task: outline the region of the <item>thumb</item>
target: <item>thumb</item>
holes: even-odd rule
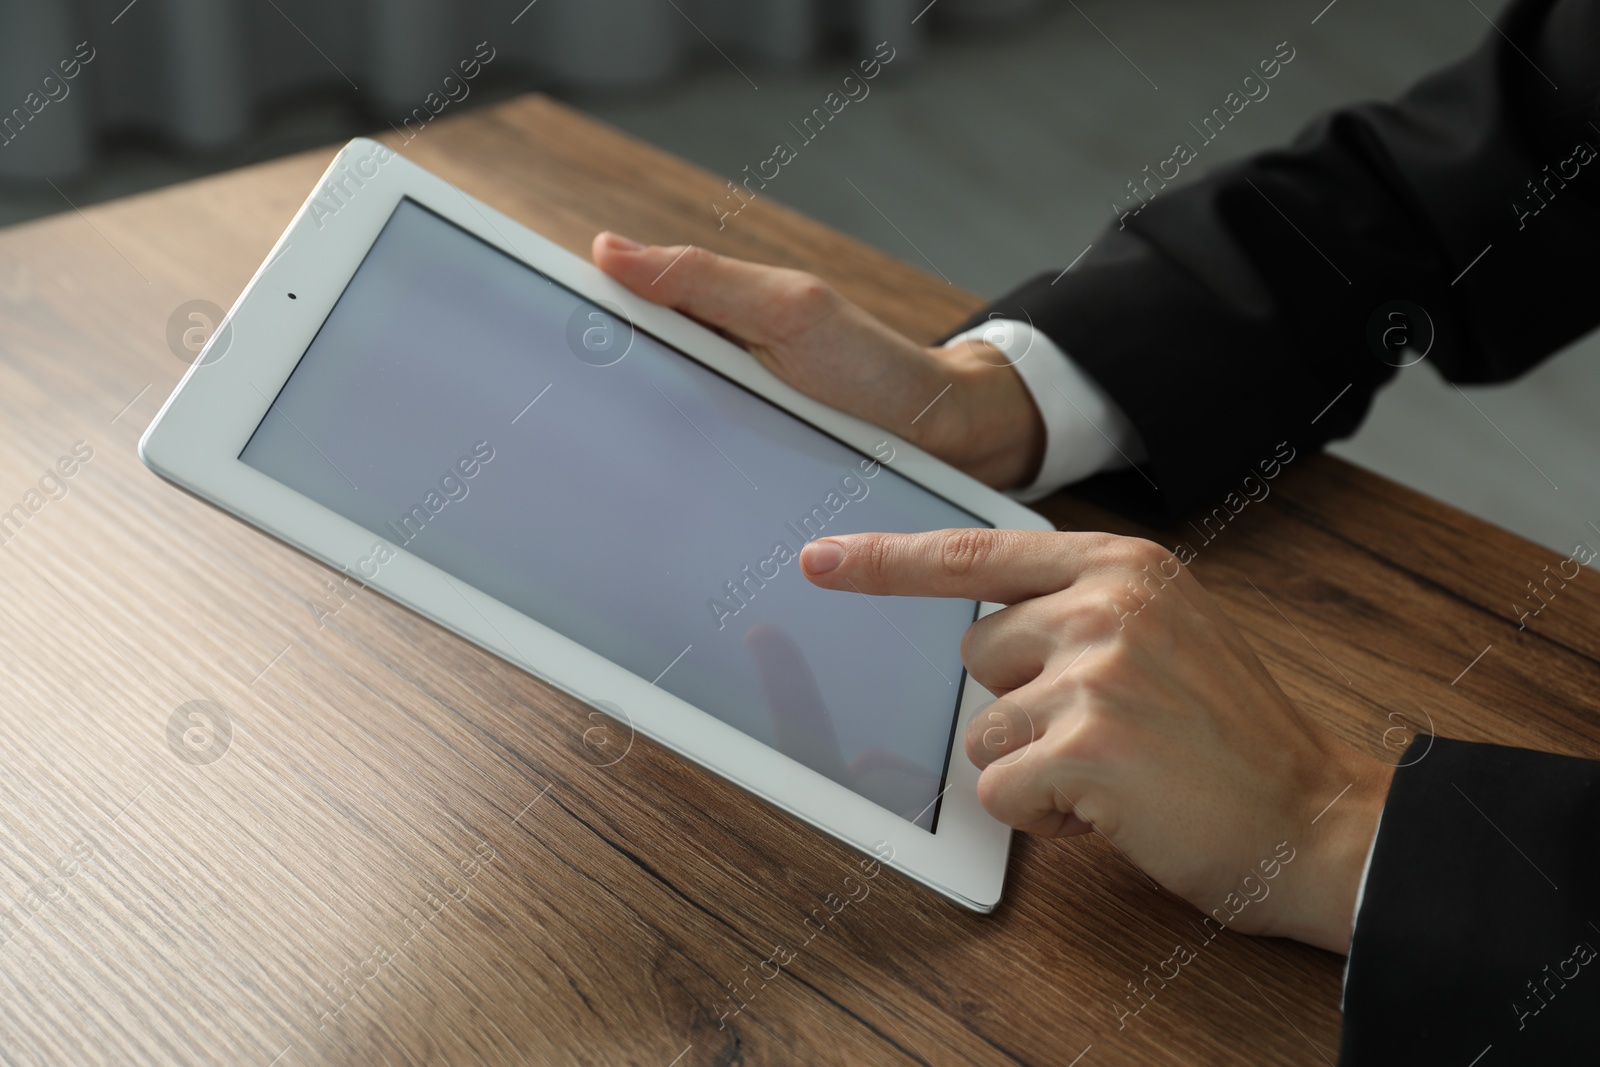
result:
[[[833,291],[811,276],[798,271],[757,264],[713,253],[697,246],[666,246],[644,245],[617,234],[602,231],[592,242],[592,257],[597,266],[639,296],[674,309],[722,332],[748,347],[772,347],[794,337],[798,327],[818,320],[829,301],[837,299]]]

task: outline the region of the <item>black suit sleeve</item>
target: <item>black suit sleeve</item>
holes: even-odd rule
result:
[[[1127,413],[1147,448],[1149,482],[1134,471],[1102,476],[1083,485],[1088,495],[1144,518],[1169,518],[1222,496],[1285,441],[1306,450],[1353,432],[1400,358],[1369,345],[1370,324],[1406,324],[1419,344],[1432,332],[1427,359],[1452,382],[1488,382],[1511,378],[1600,323],[1600,66],[1600,1],[1518,0],[1473,55],[1423,81],[1396,103],[1354,106],[1316,120],[1288,149],[1266,152],[1180,188],[1162,189],[1161,176],[1203,166],[1208,142],[1192,134],[1193,161],[1179,167],[1177,154],[1149,169],[1148,205],[1098,236],[1083,261],[1058,279],[1045,273],[983,312],[1030,320],[1070,355]],[[1396,300],[1424,309],[1410,322],[1377,314]],[[1226,138],[1225,108],[1210,125]]]
[[[1595,1063],[1600,998],[1600,762],[1503,747],[1422,737],[1414,741],[1394,779],[1381,821],[1355,930],[1346,983],[1340,1065],[1478,1065]]]

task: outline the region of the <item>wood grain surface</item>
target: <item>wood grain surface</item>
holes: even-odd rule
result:
[[[332,148],[0,232],[0,509],[23,508],[0,532],[0,644],[7,674],[0,698],[0,1058],[13,1063],[594,1063],[659,1067],[739,1063],[1316,1064],[1336,1057],[1342,959],[1301,945],[1222,934],[1146,1002],[1129,994],[1182,942],[1197,945],[1196,912],[1156,888],[1101,839],[1017,840],[1006,900],[992,917],[968,915],[887,870],[863,883],[858,856],[639,738],[628,744],[626,724],[598,727],[589,710],[375,594],[330,592],[335,573],[163,483],[138,463],[135,441],[185,368],[168,346],[168,318],[187,300],[231,304],[333,152]],[[1063,496],[1042,506],[1059,526],[1142,533],[1196,550],[1193,565],[1291,695],[1366,750],[1382,755],[1399,722],[1431,721],[1440,734],[1600,755],[1595,696],[1600,599],[1587,569],[1519,631],[1512,606],[1562,557],[1334,459],[1301,455],[1207,542],[1193,526],[1150,532]],[[717,230],[718,179],[536,96],[428,127],[403,153],[577,252],[602,228],[812,269],[908,334],[932,340],[979,300],[763,199]],[[870,891],[835,911],[849,876]]]

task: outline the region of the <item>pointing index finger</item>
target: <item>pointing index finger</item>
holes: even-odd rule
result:
[[[1093,551],[1106,535],[993,529],[949,529],[916,534],[868,533],[830,537],[809,543],[801,552],[801,566],[808,579],[820,587],[878,595],[953,597],[1009,604],[1049,594],[1066,588],[1093,565]]]

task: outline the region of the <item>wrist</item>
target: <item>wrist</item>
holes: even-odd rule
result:
[[[1029,484],[1037,477],[1046,447],[1046,427],[1032,396],[1003,351],[985,341],[968,340],[956,345],[929,350],[948,389],[941,401],[917,419],[922,431],[915,443],[990,486],[1003,490]]]
[[[1283,901],[1290,906],[1277,916],[1267,932],[1347,955],[1353,932],[1356,902],[1368,855],[1371,851],[1395,768],[1335,742],[1339,749],[1329,753],[1324,786],[1306,797],[1303,813],[1308,827],[1301,859],[1294,864],[1295,885]]]

